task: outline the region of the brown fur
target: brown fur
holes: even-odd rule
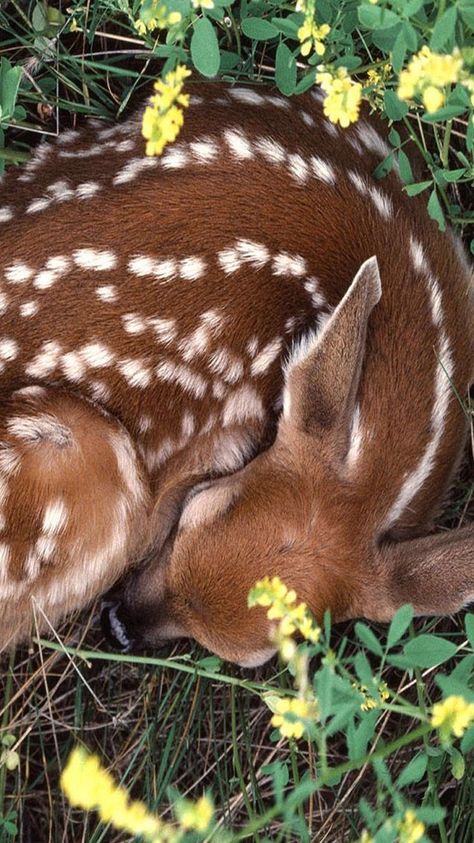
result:
[[[456,399],[450,401],[442,439],[429,476],[385,537],[376,530],[430,441],[438,330],[431,319],[429,296],[408,252],[410,235],[420,242],[441,286],[445,330],[453,352],[456,391],[463,396],[473,376],[472,309],[469,274],[452,243],[427,217],[423,198],[408,199],[395,173],[376,186],[370,175],[381,157],[369,149],[357,155],[349,140],[359,141],[357,126],[340,132],[337,142],[326,130],[320,107],[310,93],[290,101],[286,107],[236,103],[223,86],[207,85],[196,91],[205,104],[191,104],[177,147],[183,151],[198,138],[218,143],[218,154],[210,165],[194,159],[183,168],[166,170],[159,162],[129,182],[114,186],[114,178],[131,157],[144,155],[136,119],[116,138],[133,140],[134,150],[105,149],[92,157],[62,157],[97,144],[99,128],[88,129],[70,144],[52,147],[26,182],[9,172],[1,198],[15,212],[14,220],[0,224],[1,290],[9,297],[0,334],[18,344],[18,355],[3,361],[1,425],[11,417],[13,392],[30,384],[42,384],[60,416],[67,406],[88,416],[77,437],[85,454],[80,469],[73,465],[75,514],[69,527],[99,549],[104,530],[113,522],[111,486],[121,486],[113,454],[103,447],[109,433],[122,431],[142,488],[115,555],[79,595],[73,582],[81,551],[66,553],[69,532],[62,533],[54,563],[54,578],[61,582],[62,604],[56,608],[48,597],[52,563],[45,564],[18,601],[9,586],[24,579],[25,550],[11,556],[7,574],[9,591],[0,628],[0,646],[18,635],[14,622],[21,614],[20,634],[29,627],[32,597],[53,620],[104,590],[139,556],[150,559],[126,585],[124,611],[131,633],[150,641],[188,633],[220,654],[238,661],[269,646],[267,625],[246,609],[246,592],[260,575],[279,573],[318,614],[330,606],[336,619],[360,613],[387,618],[396,606],[388,538],[410,538],[428,532],[458,462],[465,438],[466,421]],[[349,311],[345,326],[334,333],[329,352],[315,348],[316,360],[289,372],[287,385],[295,412],[281,421],[274,446],[252,460],[274,441],[283,381],[282,364],[295,340],[316,326],[320,314],[302,285],[307,276],[317,276],[328,314],[342,300],[361,264],[376,254],[382,282],[382,298],[366,321],[374,302]],[[32,543],[46,495],[64,493],[62,454],[48,451],[54,482],[40,468],[45,443],[25,445],[33,470],[22,469],[8,498],[6,542]],[[282,164],[271,164],[261,153],[241,159],[232,154],[221,133],[240,128],[254,148],[261,137],[272,138],[289,154],[316,155],[335,168],[336,184],[311,177],[301,186]],[[270,255],[286,253],[303,256],[309,269],[303,279],[272,272],[271,260],[258,267],[248,261],[232,274],[225,274],[216,255],[240,239],[264,244]],[[200,279],[139,277],[127,268],[137,254],[165,260],[197,256],[207,263]],[[199,482],[236,472],[235,476],[215,482],[233,491],[209,502],[205,524],[177,531],[186,494]],[[38,273],[57,254],[68,257],[68,269],[48,288],[35,287],[33,279],[11,284],[6,269],[19,260]],[[105,344],[115,363],[91,369],[72,381],[62,357],[93,343]],[[356,397],[369,433],[355,475],[342,471]],[[61,177],[72,192],[85,182],[98,181],[97,195],[53,201],[37,214],[25,210]],[[205,354],[182,357],[203,313],[219,309],[224,326],[211,333]],[[261,349],[277,337],[283,338],[279,352],[264,373],[252,376],[247,342],[256,335]],[[387,221],[372,200],[355,189],[347,170],[354,170],[390,197],[396,214]],[[155,374],[166,361],[187,366],[187,372],[205,381],[199,396]],[[226,403],[250,385],[263,410],[224,424]],[[232,383],[209,369],[209,357],[223,347],[244,366],[242,376]],[[85,268],[70,256],[79,249],[113,250],[116,266],[106,271]],[[61,351],[47,373],[27,374],[47,342],[59,342]],[[148,382],[132,386],[115,361],[140,361]],[[152,325],[154,319],[176,320],[176,337],[167,343]],[[124,331],[123,315],[137,313],[147,326],[139,334]],[[154,457],[167,439],[176,449],[156,466]],[[115,285],[115,300],[98,299],[99,285]],[[38,313],[26,319],[19,309],[34,298]],[[93,520],[87,508],[92,485],[99,501]],[[183,435],[185,413],[192,413],[194,429]],[[314,119],[314,127],[301,121],[302,108]],[[20,500],[32,502],[22,522]],[[28,498],[30,486],[37,488],[36,498]],[[144,416],[153,423],[144,431]]]

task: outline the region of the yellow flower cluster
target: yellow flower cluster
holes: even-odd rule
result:
[[[130,800],[126,789],[116,784],[112,776],[102,767],[99,759],[77,747],[71,754],[60,780],[61,787],[72,806],[88,810],[96,810],[103,822],[110,823],[116,828],[136,836],[142,836],[151,843],[179,843],[183,836],[183,832],[192,831],[203,833],[208,830],[214,813],[212,801],[205,795],[195,803],[185,800],[178,802],[176,810],[180,828],[176,827],[151,814],[142,802]]]
[[[398,829],[399,835],[398,840],[402,843],[416,843],[423,836],[425,829],[424,823],[416,818],[415,812],[411,809],[406,809],[403,819],[398,825]]]
[[[461,737],[469,726],[474,722],[474,703],[468,703],[461,695],[451,695],[444,700],[433,705],[431,720],[432,726],[439,730],[442,741],[449,741],[452,734],[456,737]]]
[[[196,831],[200,833],[205,833],[209,828],[214,812],[213,804],[207,796],[202,796],[195,804],[187,800],[182,800],[177,807],[177,814],[179,822],[182,828],[187,831]]]
[[[150,814],[143,803],[130,800],[126,789],[116,784],[112,776],[102,768],[100,760],[96,757],[77,747],[71,754],[60,780],[61,788],[72,805],[87,810],[96,810],[104,823],[111,822],[116,828],[134,835],[143,835],[154,843],[163,840],[176,840],[176,830],[166,825],[158,818]]]
[[[297,596],[295,590],[289,590],[279,577],[265,577],[257,583],[250,593],[248,603],[249,607],[259,606],[268,607],[267,616],[270,620],[276,620],[280,621],[276,637],[277,643],[281,643],[290,636],[297,632],[313,644],[318,642],[320,635],[320,629],[315,623],[305,603],[296,604]]]
[[[172,12],[168,12],[166,5],[160,0],[156,0],[151,9],[151,16],[147,16],[145,20],[141,18],[133,23],[137,32],[141,35],[145,35],[147,31],[152,31],[158,29],[166,29],[181,22],[182,18],[181,13],[176,11]]]
[[[420,96],[427,112],[431,113],[436,111],[444,105],[446,98],[446,87],[460,81],[463,65],[463,60],[459,50],[455,50],[452,55],[433,53],[428,46],[424,46],[410,61],[407,68],[400,73],[397,95],[400,99],[407,101],[416,96]]]
[[[345,128],[358,120],[362,96],[362,85],[352,80],[345,67],[340,67],[333,72],[321,65],[315,78],[326,95],[323,105],[324,113],[330,121]]]
[[[366,686],[353,684],[353,686],[360,692],[364,699],[360,706],[361,710],[366,711],[381,707],[379,706],[390,697],[390,693],[387,684],[383,681],[378,688],[378,700],[370,695]]]
[[[189,95],[182,93],[184,80],[190,75],[190,71],[183,66],[179,65],[176,70],[167,73],[164,80],[158,80],[154,85],[155,94],[151,97],[143,115],[142,134],[147,141],[146,148],[146,155],[160,155],[167,144],[175,140],[184,122],[182,108],[189,106]]]
[[[316,0],[299,0],[296,4],[296,11],[303,12],[305,16],[304,21],[297,31],[297,35],[301,45],[300,52],[305,57],[309,55],[312,50],[321,57],[325,51],[325,47],[324,40],[330,32],[330,27],[327,23],[318,26],[315,20],[316,10]]]
[[[279,729],[282,736],[286,738],[302,738],[309,722],[314,722],[318,715],[318,708],[316,700],[312,699],[294,698],[285,698],[278,699],[275,705],[275,712],[271,721],[272,725]]]
[[[213,9],[215,8],[215,5],[214,0],[192,0],[192,5],[194,8]]]

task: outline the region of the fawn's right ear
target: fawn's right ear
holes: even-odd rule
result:
[[[373,256],[363,263],[346,293],[320,332],[310,335],[294,350],[286,369],[286,381],[283,414],[279,435],[284,436],[288,431],[295,430],[312,436],[337,459],[343,459],[347,451],[351,425],[364,355],[369,315],[381,296],[381,285],[377,259]]]

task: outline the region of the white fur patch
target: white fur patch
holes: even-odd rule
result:
[[[43,343],[41,349],[25,369],[26,374],[32,377],[41,377],[49,375],[55,370],[62,352],[61,346],[55,341],[48,341]]]
[[[282,337],[276,337],[264,346],[262,349],[254,359],[251,365],[251,374],[253,377],[263,375],[272,364],[281,352],[282,344]]]
[[[248,160],[253,158],[254,156],[251,143],[245,134],[242,129],[228,129],[224,131],[224,138],[232,154],[239,160]]]
[[[117,258],[115,254],[109,250],[103,250],[88,248],[84,248],[73,251],[73,258],[75,262],[80,268],[96,271],[107,271],[116,267],[117,263]]]
[[[42,528],[43,533],[52,536],[58,535],[65,528],[68,518],[68,513],[64,501],[59,498],[53,501],[46,506],[43,517]]]
[[[106,346],[102,343],[98,342],[92,342],[85,345],[81,348],[79,353],[86,364],[92,368],[102,368],[111,365],[115,357],[114,353]]]
[[[117,365],[119,370],[130,386],[141,388],[144,388],[150,384],[152,374],[150,369],[143,361],[135,359],[123,359]]]
[[[252,387],[248,385],[242,385],[227,398],[224,404],[222,412],[223,427],[227,427],[234,424],[238,424],[252,419],[263,420],[265,417],[265,412],[262,401],[256,390]]]

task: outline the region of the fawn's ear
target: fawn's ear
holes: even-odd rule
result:
[[[286,368],[286,379],[282,425],[282,432],[290,427],[314,436],[322,443],[329,445],[334,455],[342,459],[347,451],[350,428],[365,350],[368,318],[375,304],[379,301],[381,294],[380,276],[376,257],[371,257],[362,264],[347,292],[320,332],[305,338],[293,352]]]
[[[367,591],[364,595],[360,606],[355,607],[355,613],[377,620],[388,620],[403,603],[412,603],[416,615],[447,615],[457,612],[474,601],[474,523],[467,527],[421,538],[395,543],[382,544],[376,553],[377,577],[372,578],[372,583],[367,582]]]

